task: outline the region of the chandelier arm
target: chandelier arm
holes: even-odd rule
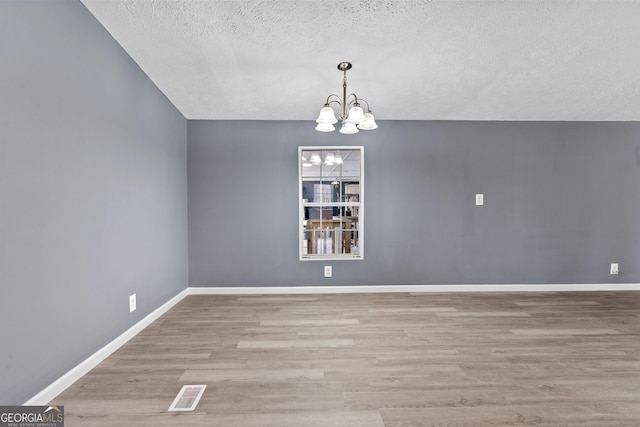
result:
[[[369,112],[370,114],[371,110],[370,107],[368,103],[365,99],[359,98],[359,101],[364,102],[367,106],[367,112]]]
[[[348,109],[355,104],[360,100],[355,93],[352,93],[347,96],[348,103],[347,101],[346,106],[347,110]],[[350,100],[348,100],[352,97],[354,98]]]
[[[326,104],[329,104],[330,103],[330,99],[331,97],[335,97],[339,99],[337,100],[340,100],[340,97],[339,96],[335,94],[332,94],[327,97]],[[340,102],[338,101],[331,101],[334,102]]]

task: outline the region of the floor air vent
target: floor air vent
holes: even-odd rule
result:
[[[205,390],[206,385],[184,385],[167,411],[192,411],[195,409]]]

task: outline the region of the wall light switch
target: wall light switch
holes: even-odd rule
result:
[[[618,263],[611,263],[610,272],[611,275],[618,275],[619,273],[619,267]]]
[[[132,294],[129,298],[129,303],[130,313],[136,310],[136,294]]]
[[[332,277],[332,266],[324,266],[324,276],[325,278],[330,277]]]
[[[480,206],[484,205],[484,195],[482,194],[476,194],[475,197],[475,202],[476,206]]]

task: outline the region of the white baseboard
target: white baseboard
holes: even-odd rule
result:
[[[279,294],[313,294],[346,293],[380,293],[401,292],[424,293],[471,292],[521,292],[586,291],[640,291],[640,284],[609,284],[515,284],[443,285],[384,285],[362,286],[327,286],[277,287],[188,287],[167,302],[155,310],[122,334],[37,394],[25,402],[24,405],[44,405],[51,401],[67,388],[103,361],[146,327],[156,320],[188,295],[256,295]]]
[[[296,294],[349,293],[383,293],[400,292],[423,293],[472,292],[521,292],[586,291],[640,291],[640,284],[604,283],[602,284],[480,284],[474,285],[470,284],[450,285],[381,285],[359,286],[320,286],[278,287],[188,287],[189,295],[235,295]]]
[[[24,403],[23,405],[45,405],[54,399],[67,388],[103,361],[123,345],[149,325],[156,320],[189,294],[188,288],[184,290],[145,317],[129,329],[85,360]]]

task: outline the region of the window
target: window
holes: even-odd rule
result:
[[[352,147],[299,147],[298,157],[299,167],[299,248],[300,260],[363,259],[364,222],[363,197],[363,164],[364,146]]]

